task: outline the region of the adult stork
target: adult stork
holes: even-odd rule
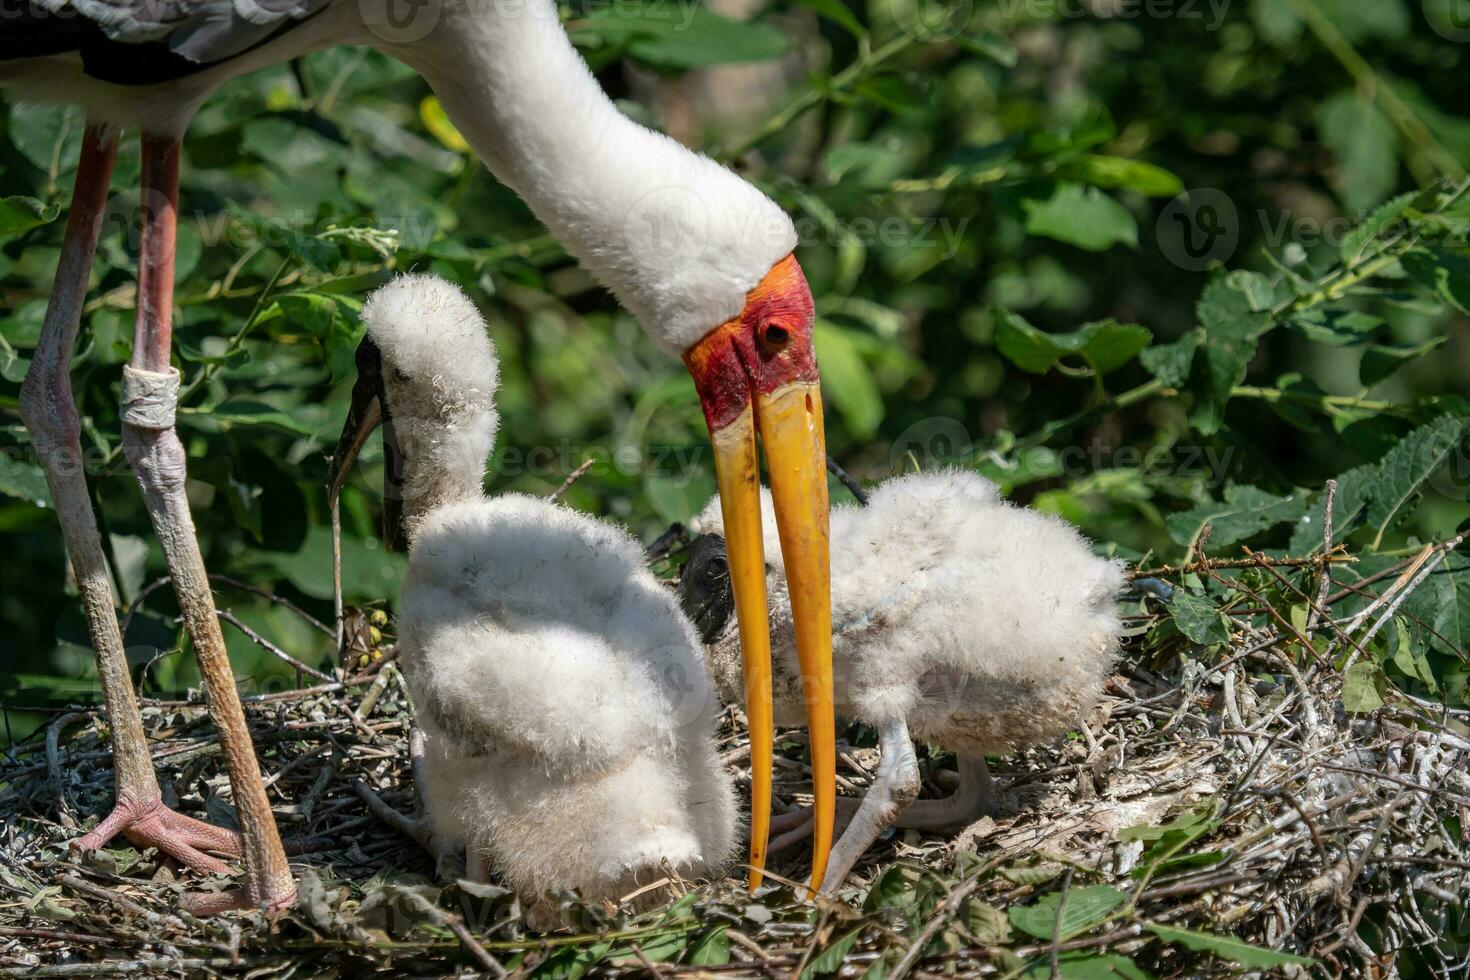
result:
[[[826,484],[821,397],[812,342],[813,297],[795,259],[795,225],[777,205],[736,174],[625,118],[606,97],[562,29],[553,0],[416,4],[405,21],[389,0],[11,0],[0,43],[0,84],[20,99],[79,103],[88,118],[53,294],[20,406],[54,498],[82,596],[114,735],[118,807],[74,846],[95,848],[119,832],[203,869],[222,867],[204,851],[235,849],[229,835],[169,811],[160,801],[127,671],[100,542],[86,492],[68,366],[121,127],[141,131],[143,195],[134,347],[122,381],[123,444],[143,492],[209,692],[239,813],[247,886],[243,895],[200,907],[289,905],[294,893],[233,682],[184,493],[185,453],[172,427],[180,375],[169,365],[180,140],[196,109],[221,82],[253,69],[338,43],[367,43],[419,70],[483,161],[618,298],[662,347],[683,357],[698,390],[713,445],[742,640],[752,744],[751,888],[759,883],[769,825],[771,750],[770,662],[756,440],[763,442],[792,597],[807,700],[817,818],[811,887],[821,886],[830,843],[835,791]]]

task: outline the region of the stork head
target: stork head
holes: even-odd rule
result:
[[[832,693],[830,586],[826,462],[821,395],[812,338],[814,308],[811,293],[794,255],[782,258],[746,296],[741,313],[706,334],[682,354],[697,387],[711,438],[728,550],[728,564],[742,644],[752,764],[751,888],[760,882],[769,822],[772,755],[771,645],[766,599],[757,433],[764,447],[780,544],[789,581],[796,640],[806,699],[815,796],[813,890],[820,887],[830,848],[835,792],[835,738]]]

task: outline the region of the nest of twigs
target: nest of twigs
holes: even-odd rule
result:
[[[73,860],[65,846],[111,805],[112,785],[105,726],[93,708],[73,708],[8,753],[0,779],[0,974],[36,977],[130,974],[293,976],[610,973],[788,975],[1207,976],[1253,971],[1276,975],[1463,976],[1470,972],[1470,745],[1469,716],[1362,676],[1407,597],[1434,575],[1457,541],[1426,548],[1372,578],[1352,577],[1341,554],[1280,562],[1259,556],[1152,571],[1151,579],[1214,585],[1222,643],[1198,642],[1178,627],[1179,598],[1158,582],[1133,603],[1127,656],[1094,723],[1059,746],[993,762],[1003,810],[950,839],[901,831],[876,847],[837,901],[805,902],[791,884],[774,883],[752,898],[734,881],[674,884],[686,897],[635,918],[566,900],[580,932],[532,935],[513,896],[495,887],[440,881],[428,856],[370,814],[353,786],[362,781],[405,809],[412,807],[406,753],[412,716],[396,669],[247,700],[254,737],[302,890],[298,907],[274,918],[256,914],[201,921],[178,911],[181,891],[224,884],[182,878],[168,860],[117,841],[108,851]],[[200,700],[149,703],[144,713],[168,804],[221,823],[233,820],[217,742]],[[877,756],[870,733],[854,728],[842,755],[844,786],[859,793]],[[783,740],[776,792],[786,806],[801,802],[806,778],[800,738]],[[749,746],[734,712],[725,729],[727,764],[739,771]],[[926,759],[926,793],[948,793],[947,758]],[[801,874],[808,855],[794,852],[775,861],[777,876]]]

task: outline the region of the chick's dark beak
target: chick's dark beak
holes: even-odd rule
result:
[[[356,353],[357,379],[352,390],[348,414],[329,467],[328,502],[335,508],[353,464],[372,433],[379,427],[383,428],[384,467],[383,539],[388,551],[397,550],[404,539],[402,502],[403,460],[388,405],[381,352],[371,339],[364,338]]]

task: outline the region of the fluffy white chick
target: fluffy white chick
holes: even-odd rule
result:
[[[992,484],[970,471],[945,470],[890,479],[873,490],[867,506],[838,506],[831,512],[834,690],[837,712],[880,732],[880,769],[833,853],[825,890],[834,891],[880,832],[892,824],[939,831],[964,827],[992,807],[986,754],[1004,754],[1054,739],[1077,725],[1099,698],[1117,656],[1120,624],[1115,600],[1124,582],[1120,565],[1095,556],[1080,533],[1058,518],[1005,503]],[[742,691],[740,645],[732,608],[718,497],[704,511],[680,584],[681,602],[702,633],[712,673],[725,699],[739,701]],[[805,716],[785,579],[767,495],[763,493],[768,602],[772,620],[774,701],[777,724],[796,724]],[[916,738],[957,754],[960,786],[951,799],[915,801],[921,783],[913,746]],[[773,851],[803,837],[807,813],[776,817],[772,826],[788,832],[771,843]]]
[[[463,845],[472,875],[484,864],[495,870],[533,907],[573,887],[589,900],[616,900],[673,871],[690,878],[718,874],[731,858],[736,826],[734,790],[716,752],[715,727],[719,706],[694,631],[673,597],[648,571],[637,543],[625,531],[546,499],[519,494],[485,497],[481,480],[496,437],[496,358],[481,317],[462,291],[435,277],[411,274],[375,291],[362,311],[368,339],[380,352],[386,454],[402,466],[388,481],[400,486],[411,551],[397,621],[400,658],[424,733],[416,773],[434,845]]]

